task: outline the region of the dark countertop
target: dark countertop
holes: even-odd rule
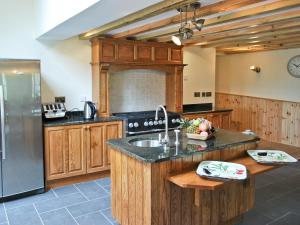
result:
[[[221,129],[217,129],[215,133],[215,137],[209,140],[205,141],[200,141],[196,140],[188,139],[184,134],[180,133],[180,144],[177,148],[174,144],[175,138],[174,132],[169,132],[171,147],[165,152],[163,147],[147,148],[136,147],[127,143],[134,139],[157,139],[159,134],[153,134],[143,135],[131,137],[120,139],[109,140],[108,142],[113,148],[122,152],[138,160],[143,161],[148,163],[152,163],[171,160],[173,159],[186,157],[195,154],[203,154],[203,153],[227,148],[231,146],[235,146],[247,143],[259,141],[259,137],[251,135],[246,135],[239,132],[234,132]],[[162,138],[164,135],[162,132]]]
[[[86,121],[83,117],[83,112],[79,111],[80,112],[69,112],[67,113],[65,118],[62,119],[46,120],[43,121],[43,126],[46,127],[59,126],[76,125],[93,123],[106,122],[118,121],[122,121],[122,119],[118,117],[113,116],[107,117],[97,117],[93,119],[87,120]]]
[[[212,110],[204,111],[193,111],[180,113],[183,115],[187,115],[200,114],[216,113],[224,112],[228,112],[233,111],[233,109],[219,108],[213,108]]]

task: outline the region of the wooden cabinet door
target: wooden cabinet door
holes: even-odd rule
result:
[[[109,166],[110,164],[110,152],[111,148],[110,147],[106,142],[107,140],[112,139],[122,138],[122,122],[113,122],[111,123],[107,123],[105,127],[105,137],[104,141],[105,143],[104,158],[104,162],[105,166]]]
[[[86,132],[84,127],[80,125],[81,126],[67,126],[66,128],[67,142],[67,154],[68,176],[75,176],[79,175],[86,174],[86,136]]]
[[[208,116],[208,120],[212,122],[212,126],[215,128],[221,128],[221,115],[219,114],[212,114]]]
[[[221,128],[224,129],[230,129],[231,117],[231,113],[222,113],[221,116],[221,122],[222,120]]]
[[[49,180],[57,179],[67,177],[68,173],[67,168],[67,155],[65,150],[66,142],[66,135],[64,127],[56,127],[52,128],[45,128],[45,167],[46,179]]]
[[[104,138],[105,126],[102,122],[101,124],[93,124],[88,127],[87,138],[87,172],[89,173],[96,172],[104,170],[104,160],[103,158],[105,145],[104,147]]]

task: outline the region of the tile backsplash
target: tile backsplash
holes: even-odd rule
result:
[[[117,112],[146,111],[144,110],[155,110],[157,105],[161,104],[165,105],[165,91],[166,75],[163,71],[149,70],[128,70],[114,73],[110,75],[109,86],[110,94],[109,92],[110,102],[110,110],[112,113]]]

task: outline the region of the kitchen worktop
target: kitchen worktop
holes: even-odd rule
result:
[[[233,111],[233,109],[219,108],[213,108],[213,109],[205,111],[187,111],[182,113],[182,115],[200,114],[216,113],[227,112]]]
[[[259,137],[252,135],[247,135],[237,132],[230,131],[221,129],[217,129],[215,133],[215,137],[209,140],[205,141],[200,141],[196,140],[188,139],[185,134],[180,133],[180,144],[176,147],[174,144],[175,140],[175,136],[174,132],[169,132],[170,140],[170,147],[166,150],[162,147],[149,148],[143,147],[137,147],[128,143],[135,139],[139,140],[148,139],[158,139],[158,134],[153,134],[143,135],[132,137],[126,137],[128,138],[109,140],[108,142],[113,148],[125,154],[138,160],[143,161],[149,163],[153,163],[175,159],[179,158],[183,158],[195,154],[201,154],[207,152],[224,149],[227,149],[232,146],[242,145],[242,144],[259,141]],[[164,133],[162,133],[163,138]]]
[[[44,127],[60,126],[75,125],[92,123],[107,122],[118,121],[122,121],[122,119],[118,117],[113,116],[107,117],[96,117],[93,119],[86,120],[83,116],[83,112],[81,111],[78,111],[74,112],[68,112],[66,115],[66,117],[61,119],[45,120],[43,122]]]

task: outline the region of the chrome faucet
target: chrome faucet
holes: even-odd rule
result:
[[[158,113],[159,109],[162,109],[164,113],[165,119],[165,136],[163,140],[162,138],[161,142],[164,144],[168,144],[169,143],[168,128],[168,117],[167,112],[163,105],[158,105],[156,109],[155,120],[158,120]]]

